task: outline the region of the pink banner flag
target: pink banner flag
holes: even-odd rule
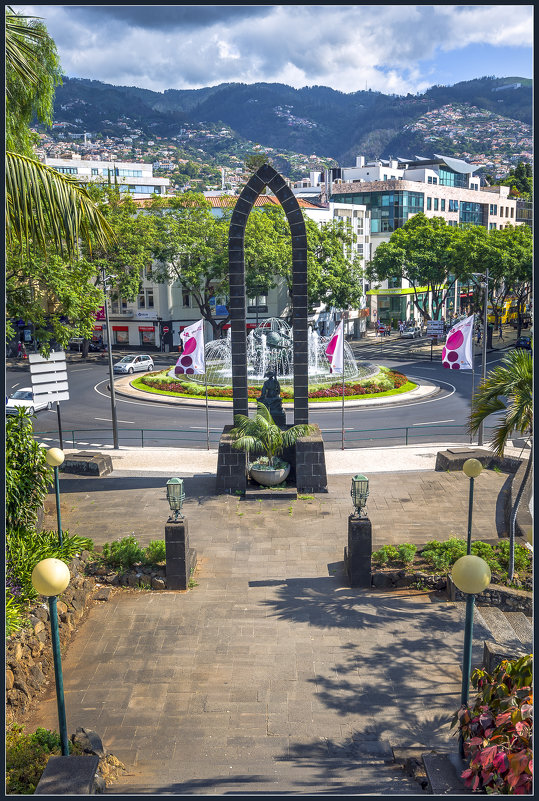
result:
[[[444,368],[459,370],[469,370],[473,369],[473,337],[474,315],[471,315],[451,328],[448,334],[444,348],[442,350],[442,364]]]
[[[205,374],[205,368],[203,318],[197,322],[185,328],[180,334],[183,346],[183,350],[176,364],[175,371],[175,375],[188,374]]]
[[[330,373],[342,374],[343,370],[343,321],[341,318],[341,322],[335,331],[326,348],[325,353],[331,363],[330,368]]]

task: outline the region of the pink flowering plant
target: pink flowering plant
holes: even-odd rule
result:
[[[464,741],[465,756],[469,759],[469,767],[461,774],[467,787],[475,791],[490,794],[512,794],[527,795],[532,793],[533,773],[532,731],[533,721],[533,697],[532,690],[533,658],[531,654],[514,661],[503,660],[491,675],[481,669],[475,669],[470,680],[478,692],[473,706],[463,706],[455,715],[451,725],[461,730]]]

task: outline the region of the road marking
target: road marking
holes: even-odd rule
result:
[[[94,369],[92,368],[72,368],[71,367],[70,372],[82,371],[86,371]]]
[[[454,420],[445,420],[443,421],[439,421],[425,422],[412,424],[412,426],[416,426],[433,425],[445,423],[450,423],[457,422]]]
[[[12,385],[12,389],[14,389],[21,384],[20,383],[19,381],[18,383],[16,383]]]
[[[110,422],[112,422],[113,421],[109,418],[93,418],[96,420]],[[117,420],[117,422],[129,424],[135,424],[134,422],[130,421]]]

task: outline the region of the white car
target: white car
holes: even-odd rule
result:
[[[399,336],[402,338],[421,338],[421,328],[418,326],[406,326]]]
[[[124,373],[132,374],[137,371],[144,372],[154,370],[154,364],[152,359],[149,355],[131,354],[123,357],[120,361],[115,364],[113,369],[115,373]]]
[[[52,409],[52,402],[45,400],[35,400],[32,387],[25,387],[15,391],[6,402],[6,415],[16,415],[19,409],[24,408],[32,415],[36,412],[45,409]]]

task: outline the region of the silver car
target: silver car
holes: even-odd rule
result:
[[[131,354],[123,357],[120,361],[115,364],[113,369],[115,373],[126,374],[124,373],[132,374],[137,371],[141,372],[152,371],[154,368],[154,364],[152,359],[149,355]]]
[[[399,336],[402,338],[421,338],[421,328],[418,326],[406,326]]]

